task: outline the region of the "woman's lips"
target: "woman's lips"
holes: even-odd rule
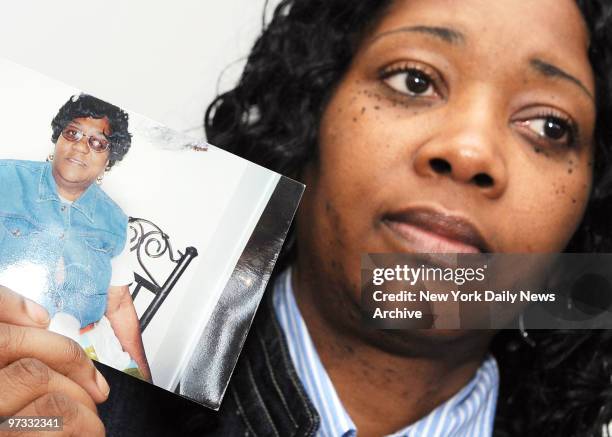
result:
[[[87,165],[82,161],[78,159],[74,158],[67,158],[67,161],[71,163],[72,164],[77,165],[82,167],[86,167]]]
[[[472,253],[489,252],[489,245],[475,226],[467,220],[460,217],[427,209],[414,209],[386,215],[383,220],[390,230],[411,247],[412,251],[419,253]]]

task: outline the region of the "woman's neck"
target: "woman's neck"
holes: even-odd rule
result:
[[[362,436],[389,434],[417,421],[450,398],[468,383],[482,363],[493,333],[484,330],[452,341],[431,340],[430,348],[438,350],[433,354],[429,353],[427,347],[423,348],[423,336],[419,334],[413,338],[409,335],[403,336],[401,332],[370,331],[371,336],[363,327],[337,321],[342,312],[328,308],[338,296],[347,295],[345,290],[336,289],[328,282],[316,277],[311,270],[306,274],[298,261],[298,267],[294,270],[293,281],[296,300],[321,360],[345,408]],[[317,295],[316,289],[326,294],[327,298]],[[386,344],[385,335],[395,336]]]
[[[81,184],[72,183],[63,179],[63,178],[54,171],[52,172],[58,194],[62,198],[71,202],[75,201],[87,190],[88,186],[84,186]]]

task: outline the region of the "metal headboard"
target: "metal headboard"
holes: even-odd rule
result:
[[[174,251],[170,242],[170,237],[151,221],[141,218],[130,217],[128,222],[131,233],[129,243],[131,252],[135,252],[139,264],[146,277],[135,272],[136,286],[132,294],[132,300],[136,298],[141,288],[149,290],[155,296],[140,319],[141,332],[145,330],[153,317],[194,258],[198,256],[197,248],[191,246],[187,247],[184,252]],[[163,258],[165,255],[171,263],[177,264],[167,278],[160,280],[152,275],[146,264],[147,259]]]

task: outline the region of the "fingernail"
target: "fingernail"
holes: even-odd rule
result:
[[[108,396],[110,392],[110,388],[107,382],[100,372],[96,369],[96,382],[98,387],[103,394],[104,396]]]
[[[30,318],[37,323],[46,325],[50,322],[50,318],[48,313],[45,308],[38,304],[28,299],[25,299],[26,310]]]

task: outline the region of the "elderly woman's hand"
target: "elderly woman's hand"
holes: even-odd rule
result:
[[[57,435],[78,435],[97,436],[104,435],[104,428],[98,416],[95,404],[106,400],[109,390],[107,383],[77,343],[65,337],[50,332],[45,329],[49,322],[49,316],[43,307],[19,295],[0,285],[0,417],[17,416],[63,416],[63,431]]]

